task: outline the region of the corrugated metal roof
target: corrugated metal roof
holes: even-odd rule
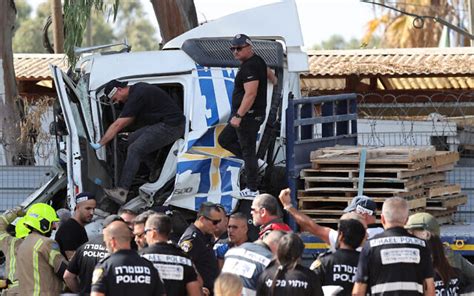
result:
[[[310,68],[309,76],[338,76],[359,75],[363,76],[388,75],[469,75],[474,74],[474,47],[461,47],[457,48],[419,48],[397,49],[350,50],[330,50],[312,51],[308,52]]]
[[[68,67],[67,62],[67,57],[63,54],[14,54],[14,65],[16,78],[19,80],[35,80],[33,81],[41,80],[52,79],[51,72],[49,68],[49,64],[53,64],[59,66],[63,70],[67,70]]]

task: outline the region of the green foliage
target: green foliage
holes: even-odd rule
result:
[[[30,17],[32,11],[32,7],[28,4],[26,0],[15,0],[15,4],[17,11],[17,16],[16,25],[26,20]]]
[[[16,31],[13,40],[13,51],[16,53],[46,53],[46,51],[42,45],[42,29],[43,25],[40,19],[36,18],[32,19],[29,19],[21,23],[20,27]]]
[[[159,43],[156,37],[156,28],[149,21],[140,2],[124,2],[120,4],[120,9],[117,18],[117,39],[122,40],[126,38],[132,47],[132,51],[159,50]]]
[[[119,12],[114,10],[115,4],[119,0],[108,0],[100,1],[90,1],[96,3],[103,2],[102,6],[91,6],[89,17],[85,18],[85,15],[73,17],[72,28],[69,24],[70,17],[64,20],[66,29],[65,36],[66,42],[65,47],[70,51],[76,46],[100,45],[113,43],[127,38],[129,43],[132,47],[132,51],[154,50],[158,49],[159,44],[155,27],[146,16],[140,1],[122,1]],[[51,4],[51,0],[45,1],[37,6],[36,17],[31,17],[31,8],[25,0],[15,0],[20,3],[18,20],[18,32],[15,36],[13,42],[14,52],[21,53],[47,53],[42,44],[43,28],[45,23],[50,14]],[[92,39],[90,45],[86,40],[85,32],[89,19],[91,23],[91,31]],[[73,11],[78,14],[79,5],[75,5],[86,1],[66,0],[69,4],[74,3]],[[51,26],[50,28],[50,41],[52,42]],[[114,23],[114,17],[118,18]],[[69,13],[73,13],[70,9]]]
[[[77,58],[74,53],[74,47],[82,45],[83,36],[87,26],[88,21],[91,16],[92,9],[95,9],[99,11],[103,11],[104,4],[104,0],[85,0],[81,1],[71,0],[65,0],[63,8],[64,12],[65,35],[64,48],[70,65],[74,66],[77,61]],[[119,0],[115,0],[116,6],[117,8]]]
[[[91,16],[91,31],[92,39],[89,45],[86,40],[86,36],[84,36],[83,43],[89,46],[97,45],[102,44],[109,44],[114,42],[115,38],[111,24],[108,23],[102,12],[97,11],[93,11]]]
[[[318,50],[342,50],[353,49],[370,48],[374,48],[379,47],[380,43],[380,37],[374,36],[368,44],[363,44],[362,41],[355,38],[352,38],[348,41],[345,40],[343,36],[337,34],[330,36],[330,38],[321,42],[320,44],[315,44],[311,49]]]

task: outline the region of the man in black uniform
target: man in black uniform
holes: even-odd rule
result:
[[[212,292],[214,282],[219,274],[217,260],[213,248],[213,234],[220,220],[219,208],[213,202],[206,202],[201,204],[200,208],[197,214],[197,220],[187,228],[183,234],[179,242],[179,245],[184,252],[193,260],[199,273],[203,278],[203,286]]]
[[[424,240],[418,239],[403,228],[408,218],[408,205],[405,199],[397,198],[391,198],[384,201],[381,219],[385,231],[365,243],[360,255],[356,277],[352,295],[365,296],[367,292],[373,295],[402,295],[406,296],[417,295],[435,295],[434,274],[430,251]]]
[[[287,295],[296,296],[319,296],[323,294],[320,282],[317,275],[306,267],[300,264],[299,262],[304,250],[304,244],[300,237],[294,233],[288,233],[282,237],[278,245],[277,255],[277,259],[272,261],[268,267],[263,271],[258,280],[256,295],[287,296]]]
[[[112,255],[100,261],[93,272],[92,285],[92,296],[96,296],[111,295],[115,296],[126,295],[165,295],[164,285],[152,263],[141,257],[134,251],[130,247],[130,238],[131,234],[130,230],[124,222],[120,221],[114,221],[103,230],[104,240],[108,250]]]
[[[77,248],[88,241],[88,237],[84,226],[92,221],[96,205],[95,195],[89,192],[84,192],[76,195],[76,204],[73,216],[61,225],[55,235],[55,239],[59,246],[61,252],[66,259],[70,260],[73,256]]]
[[[355,219],[347,218],[355,214],[349,213],[342,216],[339,222],[338,229],[338,238],[336,246],[337,250],[333,253],[329,251],[323,254],[311,265],[310,269],[314,271],[319,277],[322,287],[328,286],[332,286],[339,290],[342,289],[337,294],[333,293],[330,295],[347,296],[352,295],[352,290],[358,263],[359,253],[356,249],[361,245],[366,235],[366,229],[362,223]]]
[[[267,96],[267,76],[275,86],[277,80],[274,74],[267,66],[264,60],[253,52],[252,42],[248,36],[243,34],[238,34],[233,38],[231,48],[234,58],[242,62],[234,82],[234,87],[232,98],[231,118],[228,124],[221,133],[218,140],[221,146],[231,152],[237,157],[243,159],[245,163],[245,167],[247,183],[247,187],[239,193],[241,197],[254,197],[259,194],[257,186],[258,167],[258,163],[256,155],[256,143],[258,131],[265,118]]]
[[[108,256],[109,254],[105,245],[102,234],[93,238],[86,243],[79,247],[69,263],[66,271],[63,277],[67,285],[71,291],[80,295],[89,295],[91,291],[92,274],[98,262]],[[124,220],[117,215],[110,215],[103,221],[103,228],[105,228],[111,223],[115,221],[122,221]]]
[[[135,121],[145,126],[137,130],[130,135],[128,139],[129,145],[126,160],[123,167],[121,177],[117,188],[104,190],[111,199],[120,204],[126,203],[128,191],[130,189],[133,179],[139,168],[141,162],[148,164],[153,164],[153,157],[152,153],[174,142],[183,135],[185,126],[185,119],[183,112],[173,98],[160,88],[156,86],[145,83],[138,83],[128,87],[126,82],[120,82],[116,80],[112,80],[106,84],[104,91],[108,98],[115,102],[125,103],[119,118],[112,123],[98,143],[90,143],[94,149],[98,149],[111,141],[121,130]]]
[[[148,246],[140,251],[142,256],[152,262],[159,273],[161,278],[164,282],[167,295],[185,296],[186,295],[202,295],[202,285],[198,280],[197,272],[190,258],[176,245],[169,241],[169,235],[172,229],[171,220],[166,214],[153,214],[148,217],[145,226],[145,235]]]

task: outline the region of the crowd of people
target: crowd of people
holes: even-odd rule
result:
[[[389,198],[383,204],[381,218],[383,229],[374,228],[375,203],[366,196],[356,196],[339,220],[337,230],[320,226],[292,206],[289,189],[284,189],[278,199],[268,194],[256,195],[249,213],[238,212],[228,213],[221,205],[208,202],[202,203],[195,219],[183,233],[177,233],[169,214],[149,210],[142,213],[124,210],[103,220],[103,232],[100,236],[88,237],[84,226],[91,222],[96,204],[94,195],[86,192],[77,195],[75,208],[71,216],[61,222],[55,210],[47,204],[39,203],[32,205],[26,212],[19,207],[7,211],[0,218],[0,247],[6,258],[5,283],[2,295],[58,295],[65,293],[84,295],[214,295],[230,296],[249,295],[473,295],[474,266],[441,242],[439,225],[434,217],[427,213],[417,213],[410,216],[407,201],[400,198]],[[325,240],[330,248],[307,267],[301,260],[305,247],[302,239],[283,222],[280,203],[302,228]],[[250,218],[261,231],[256,241],[250,237],[247,223]],[[16,220],[13,236],[8,227]]]

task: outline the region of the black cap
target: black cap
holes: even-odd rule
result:
[[[232,46],[239,46],[252,45],[252,43],[251,38],[244,34],[238,34],[236,35],[235,35],[231,42]]]
[[[95,200],[95,195],[93,193],[89,192],[82,192],[76,196],[76,204],[89,200]]]
[[[344,212],[355,212],[361,214],[377,215],[376,214],[377,206],[375,202],[368,197],[364,195],[360,195],[353,198],[350,205],[344,209]]]
[[[127,86],[127,82],[121,82],[117,80],[110,80],[105,86],[104,91],[105,95],[109,98],[112,98],[115,93],[116,92],[118,87],[123,88]]]

